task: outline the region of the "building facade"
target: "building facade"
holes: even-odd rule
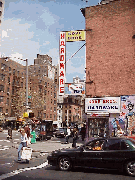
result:
[[[121,105],[125,98],[125,107],[128,112],[128,104],[134,104],[135,94],[135,40],[135,0],[106,0],[95,6],[87,7],[81,10],[85,17],[86,41],[86,97],[95,99],[89,99],[88,104],[85,106],[89,107],[89,114],[87,111],[88,125],[90,128],[94,124],[92,134],[89,129],[89,136],[98,136],[100,133],[101,128],[108,134],[113,134],[112,131],[117,129],[114,124],[118,124],[121,123],[121,126],[126,133],[131,134],[131,127],[129,131],[129,127],[126,113]],[[116,111],[110,112],[110,108],[111,102],[115,102],[115,97],[120,99],[120,103],[118,99],[116,104],[119,106],[119,110],[117,113]],[[109,110],[100,110],[99,112],[98,106],[101,106],[105,104],[104,108],[107,108],[107,104]],[[132,126],[133,128],[135,119],[132,116]],[[97,107],[95,106],[95,102],[97,102]],[[101,104],[106,101],[108,103]],[[107,111],[107,114],[103,113]],[[99,123],[102,122],[107,122],[105,123]],[[109,100],[106,98],[111,98]],[[134,108],[131,109],[134,111]]]
[[[29,108],[28,109],[29,113],[34,113],[34,117],[39,119],[46,120],[56,121],[57,119],[57,92],[58,88],[54,78],[55,76],[55,66],[52,66],[51,64],[43,66],[41,62],[39,60],[39,62],[29,66],[28,69],[28,104]],[[0,108],[1,118],[15,117],[18,119],[23,117],[27,109],[26,106],[26,66],[24,66],[10,59],[4,57],[0,59]]]

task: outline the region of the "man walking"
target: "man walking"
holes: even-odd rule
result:
[[[69,138],[71,134],[71,131],[69,126],[67,129],[66,142],[67,144],[69,139]]]

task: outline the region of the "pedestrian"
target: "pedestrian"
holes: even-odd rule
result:
[[[27,134],[28,142],[29,145],[31,141],[30,134],[30,129],[28,125],[29,124],[25,124],[25,125],[24,129],[26,134]]]
[[[82,137],[82,141],[84,141],[86,133],[86,128],[84,124],[82,128],[81,127],[81,132],[80,133]]]
[[[124,136],[124,132],[119,124],[117,125],[117,129],[116,136],[119,137]]]
[[[76,147],[76,145],[78,138],[78,133],[79,133],[77,128],[75,127],[73,130],[73,142],[72,147]]]
[[[27,138],[27,134],[26,134],[24,129],[22,128],[20,129],[21,137],[21,142],[18,148],[18,162],[21,162],[21,151],[23,147],[27,147],[27,143],[28,139]],[[27,164],[29,161],[30,160],[26,160]]]
[[[67,144],[69,139],[69,138],[71,134],[71,131],[69,126],[67,129],[66,142]]]
[[[11,127],[8,127],[8,134],[7,139],[12,139],[12,131]]]
[[[31,143],[36,143],[36,135],[35,130],[36,129],[32,128],[31,135]]]

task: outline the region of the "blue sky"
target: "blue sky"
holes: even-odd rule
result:
[[[18,58],[28,58],[29,65],[34,64],[34,58],[36,58],[38,54],[47,54],[52,57],[52,61],[54,65],[58,65],[59,53],[59,37],[60,31],[80,30],[85,29],[85,19],[80,10],[82,8],[88,6],[97,5],[100,0],[89,0],[86,4],[85,0],[24,0],[5,0],[4,16],[2,22],[1,26],[2,32],[1,51],[1,55],[5,56],[18,57],[13,60],[20,62],[25,65],[24,61],[19,61]],[[73,77],[79,76],[82,80],[85,75],[84,71],[85,65],[85,45],[66,65],[66,76],[67,82],[72,82]],[[66,42],[66,61],[86,42]]]

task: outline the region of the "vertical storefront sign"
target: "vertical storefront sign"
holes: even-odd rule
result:
[[[59,95],[64,95],[64,91],[65,77],[66,73],[65,75],[66,72],[65,71],[66,55],[66,36],[65,32],[60,32],[60,47],[59,52],[60,56],[59,59]]]

